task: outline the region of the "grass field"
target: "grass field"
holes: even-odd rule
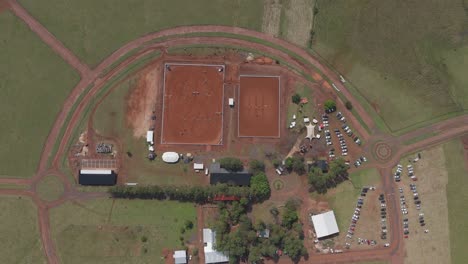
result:
[[[63,194],[64,188],[63,184],[57,176],[46,176],[39,182],[36,189],[37,193],[41,199],[48,201],[52,201],[58,199]]]
[[[294,114],[296,115],[296,125],[295,129],[299,131],[299,130],[304,128],[304,124],[303,119],[305,117],[313,118],[315,112],[313,96],[313,88],[301,83],[295,83],[295,93],[298,93],[302,97],[308,99],[308,103],[301,107],[298,105],[293,103],[289,97],[288,101],[287,116],[285,126],[289,126],[291,122]]]
[[[180,228],[184,226],[185,220],[190,220],[196,225],[196,216],[195,207],[191,204],[186,204],[175,202],[166,202],[143,200],[121,200],[100,199],[79,203],[69,202],[51,211],[51,223],[53,237],[56,243],[61,262],[68,263],[165,263],[160,259],[163,248],[177,249],[182,247],[179,240]],[[185,232],[184,239],[189,240],[193,237],[193,232]],[[147,237],[147,242],[142,238]],[[192,230],[197,230],[195,226]]]
[[[33,0],[20,0],[22,5],[69,48],[90,65],[95,65],[112,52],[128,42],[151,32],[182,25],[200,25],[204,24],[229,25],[261,30],[263,7],[262,1],[237,0],[233,1],[227,0],[214,1],[208,0],[191,1],[187,0],[175,0],[171,1],[159,0],[138,0],[116,4],[111,0],[96,1],[90,0],[75,1],[71,0],[50,0],[47,5]]]
[[[468,195],[466,191],[466,186],[468,186],[467,174],[467,170],[463,156],[463,148],[459,140],[453,140],[443,146],[446,159],[445,160],[445,167],[447,168],[448,176],[447,192],[448,208],[448,215],[450,234],[450,248],[452,263],[464,263],[467,258],[468,260],[468,253],[465,249],[468,244],[468,226],[466,225],[467,213],[466,206],[468,203]]]
[[[31,177],[37,168],[44,142],[65,98],[79,79],[78,75],[59,57],[50,49],[21,21],[9,12],[1,12],[0,17],[0,51],[0,88],[1,92],[0,101],[0,119],[2,126],[0,130],[0,158],[1,162],[0,171],[0,177],[11,177],[26,178]]]
[[[447,114],[460,113],[468,108],[467,81],[466,73],[468,69],[467,52],[468,43],[464,32],[468,30],[468,17],[460,1],[431,1],[423,3],[416,1],[377,1],[351,0],[329,1],[319,0],[317,4],[319,12],[315,19],[314,29],[315,33],[313,49],[329,62],[360,90],[359,91],[374,108],[393,132],[412,126],[417,127],[423,122],[430,121]]]
[[[0,219],[1,223],[0,228],[1,239],[0,256],[2,263],[47,263],[42,251],[42,245],[40,239],[37,217],[36,208],[32,201],[28,198],[22,197],[12,197],[2,196],[0,199]]]
[[[380,175],[376,169],[362,169],[364,170],[359,170],[356,172],[351,173],[349,177],[352,183],[355,188],[360,190],[362,187],[366,186],[370,186],[378,184],[381,180]]]
[[[137,182],[141,184],[198,184],[202,181],[201,174],[195,174],[189,166],[181,163],[173,164],[165,164],[159,157],[154,161],[148,161],[147,156],[148,150],[145,138],[138,138],[134,137],[132,129],[128,127],[125,120],[126,104],[126,99],[137,81],[138,76],[128,79],[117,86],[103,101],[98,107],[93,120],[95,129],[101,134],[107,136],[120,138],[123,148],[122,154],[128,151],[132,153],[132,157],[124,156],[124,163],[127,170],[126,173],[128,176],[127,181],[132,182]]]

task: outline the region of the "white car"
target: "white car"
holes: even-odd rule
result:
[[[384,246],[385,247],[389,247],[391,245],[389,243],[385,243]]]

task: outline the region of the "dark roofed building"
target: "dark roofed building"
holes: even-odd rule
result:
[[[250,181],[252,174],[246,170],[238,172],[231,172],[221,168],[219,163],[213,163],[210,167],[210,184],[214,185],[215,184],[222,183],[234,186],[250,186]]]
[[[117,175],[114,171],[110,170],[98,169],[89,169],[85,170],[80,170],[79,175],[79,184],[82,185],[96,185],[100,186],[111,185],[115,185],[117,181]]]

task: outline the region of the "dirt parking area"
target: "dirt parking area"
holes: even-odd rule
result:
[[[417,264],[430,263],[451,263],[450,258],[450,246],[449,231],[448,212],[446,190],[446,186],[448,182],[448,176],[445,164],[445,157],[442,145],[422,152],[422,158],[417,163],[413,163],[415,175],[418,181],[412,181],[408,176],[406,165],[409,164],[408,159],[402,160],[403,170],[401,181],[397,186],[403,188],[403,193],[407,202],[408,208],[408,214],[403,216],[409,219],[409,237],[404,241],[406,250],[405,263]],[[421,203],[421,210],[418,211],[413,201],[413,193],[410,189],[410,183],[415,184]],[[425,227],[421,227],[419,223],[419,216],[420,212],[424,214]],[[429,230],[429,234],[424,232],[425,228]],[[410,155],[413,159],[416,155]]]
[[[183,64],[167,63],[164,70],[164,85],[163,118],[161,144],[197,144],[222,145],[223,105],[223,101],[224,65]]]

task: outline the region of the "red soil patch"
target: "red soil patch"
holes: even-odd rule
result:
[[[318,82],[322,80],[323,79],[321,75],[315,72],[312,73],[312,78],[316,81]]]
[[[280,133],[279,122],[280,118],[279,107],[279,95],[279,77],[263,77],[241,76],[240,80],[239,97],[239,137],[279,137]]]
[[[147,130],[150,128],[151,122],[150,122],[152,113],[155,109],[156,100],[158,96],[158,87],[160,84],[160,63],[154,65],[150,65],[139,74],[138,79],[135,85],[131,90],[126,100],[127,104],[126,119],[127,125],[133,129],[133,135],[136,137],[141,137],[145,136]]]
[[[200,65],[178,64],[165,64],[170,67],[164,69],[165,74],[162,135],[161,140],[162,144],[199,144],[220,145],[222,141],[223,109],[223,94],[224,70],[220,72],[219,69],[224,69],[222,65]]]
[[[331,89],[332,88],[330,84],[326,81],[325,80],[322,84],[323,87],[327,89]]]

